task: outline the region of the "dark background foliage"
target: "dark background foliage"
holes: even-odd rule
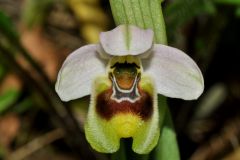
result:
[[[52,159],[63,160],[86,159],[107,159],[109,155],[102,155],[91,150],[85,140],[82,128],[88,108],[89,96],[66,104],[60,101],[54,90],[54,84],[58,70],[66,56],[75,49],[85,44],[97,42],[99,32],[112,29],[114,25],[108,0],[40,0],[0,0],[0,159],[18,160],[22,159],[31,160]],[[165,19],[169,45],[183,50],[193,58],[202,70],[205,80],[205,92],[197,101],[185,101],[174,99],[168,99],[176,130],[182,159],[201,160],[240,160],[240,149],[239,145],[240,137],[240,67],[239,59],[240,49],[239,41],[240,33],[240,0],[164,0],[163,5],[163,11]]]

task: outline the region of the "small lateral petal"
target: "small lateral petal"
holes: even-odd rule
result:
[[[62,66],[61,70],[59,71],[57,81],[55,87],[55,89],[62,101],[67,101],[83,97],[90,94],[91,90],[92,81],[97,75],[105,73],[106,63],[102,60],[99,57],[99,55],[96,50],[99,48],[99,45],[88,45],[78,49],[69,55]]]
[[[149,74],[154,78],[157,88],[158,93],[168,97],[176,98],[180,98],[186,100],[196,99],[202,94],[204,87],[204,82],[202,74],[200,70],[196,64],[188,55],[181,51],[175,48],[159,44],[155,44],[151,56],[146,60],[142,60],[144,71],[145,73]]]
[[[150,50],[153,44],[153,31],[149,29],[144,30],[132,25],[121,25],[110,31],[106,32],[102,32],[100,35],[100,43],[104,51],[108,54],[114,56],[136,55],[144,54],[146,52]]]

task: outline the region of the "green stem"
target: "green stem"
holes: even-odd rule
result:
[[[178,145],[175,132],[174,130],[174,126],[172,121],[171,114],[168,107],[166,103],[166,98],[162,96],[158,96],[158,101],[163,103],[158,107],[163,107],[165,110],[165,115],[163,123],[161,130],[161,135],[157,146],[153,152],[153,154],[154,160],[180,160],[180,156],[179,152]]]
[[[111,6],[112,12],[116,25],[125,24],[132,24],[142,28],[149,28],[153,30],[155,34],[155,42],[162,44],[167,44],[167,40],[164,20],[163,17],[161,5],[162,0],[110,0],[110,4]],[[158,96],[160,115],[164,115],[160,120],[161,135],[157,146],[153,152],[153,159],[160,160],[179,160],[180,158],[176,137],[170,113],[167,105],[166,98],[162,96]],[[123,152],[120,153],[123,154]]]
[[[163,44],[167,44],[167,39],[166,34],[165,25],[163,17],[162,10],[159,0],[110,0],[110,2],[112,10],[113,15],[116,25],[125,24],[132,24],[142,28],[150,28],[154,31],[155,35],[155,42]]]
[[[125,155],[126,151],[125,146],[123,139],[122,138],[120,145],[122,146],[120,148],[115,154],[111,155],[111,160],[127,160],[126,153]]]
[[[236,5],[240,5],[240,1],[238,0],[212,0],[216,3],[223,4]]]

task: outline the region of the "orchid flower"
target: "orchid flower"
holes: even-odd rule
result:
[[[153,44],[154,34],[152,30],[148,29],[144,30],[132,25],[121,25],[110,31],[100,33],[100,43],[88,45],[81,47],[68,56],[59,72],[55,88],[62,101],[67,101],[83,97],[91,94],[90,105],[85,126],[85,132],[87,140],[94,149],[100,152],[109,153],[116,152],[119,148],[120,142],[120,138],[133,138],[132,148],[136,153],[143,154],[149,153],[156,145],[160,134],[158,104],[157,93],[172,98],[180,98],[186,100],[197,99],[203,91],[204,83],[201,71],[193,60],[185,53],[175,48],[159,44]]]

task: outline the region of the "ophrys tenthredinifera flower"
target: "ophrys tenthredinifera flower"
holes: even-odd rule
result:
[[[62,100],[67,101],[83,97],[87,95],[91,95],[90,105],[86,122],[85,127],[86,138],[93,148],[100,152],[111,153],[118,150],[120,138],[124,138],[133,137],[133,142],[132,148],[136,153],[143,154],[150,152],[157,144],[160,132],[157,93],[169,97],[189,100],[198,98],[203,91],[204,85],[202,74],[198,67],[192,59],[180,50],[165,45],[157,44],[153,44],[153,31],[149,29],[145,30],[131,25],[121,25],[111,31],[100,33],[100,44],[87,45],[78,49],[68,56],[63,65],[58,75],[58,79],[56,85],[56,90]]]

